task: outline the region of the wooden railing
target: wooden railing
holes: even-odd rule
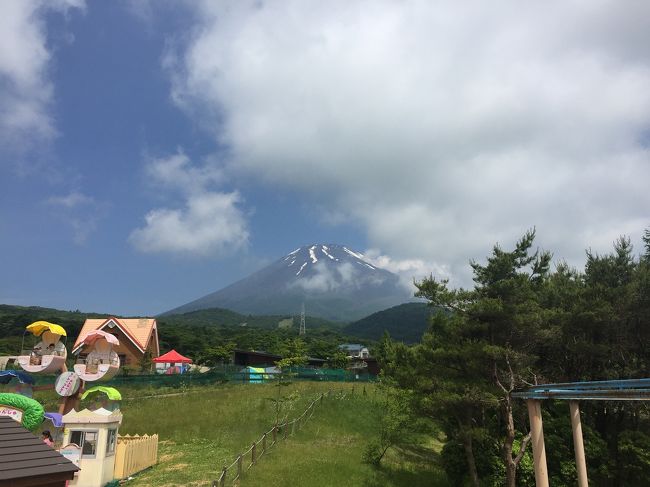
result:
[[[331,389],[326,393],[321,393],[317,398],[313,400],[302,414],[294,419],[274,426],[266,432],[245,451],[239,454],[235,460],[228,466],[223,467],[218,478],[212,482],[212,487],[225,487],[229,481],[233,486],[238,484],[244,472],[252,468],[265,453],[279,441],[285,439],[300,429],[312,416],[316,407],[323,403],[324,398],[331,396]]]
[[[114,478],[119,479],[126,478],[151,466],[157,463],[158,449],[158,434],[150,435],[145,435],[141,436],[137,435],[132,436],[128,435],[122,436],[118,436],[115,456]]]

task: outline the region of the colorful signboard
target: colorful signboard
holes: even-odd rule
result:
[[[63,397],[73,396],[78,390],[80,386],[80,379],[75,372],[63,372],[57,379],[55,385],[55,389],[58,394]]]
[[[23,411],[4,405],[0,405],[0,416],[9,417],[22,424]]]
[[[63,456],[69,460],[75,465],[79,468],[82,450],[81,447],[73,443],[68,444],[59,449],[59,453]]]

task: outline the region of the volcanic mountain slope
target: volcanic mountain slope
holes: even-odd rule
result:
[[[400,284],[398,276],[388,271],[378,268],[365,260],[363,255],[345,246],[334,244],[314,244],[296,249],[265,268],[220,290],[169,311],[164,314],[175,314],[216,307],[228,309],[247,314],[299,314],[304,302],[306,314],[336,321],[352,321],[386,308],[412,300],[412,296],[405,287]]]

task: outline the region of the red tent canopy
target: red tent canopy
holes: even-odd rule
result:
[[[153,359],[153,362],[158,363],[192,363],[191,359],[183,356],[174,350],[172,350],[158,357]]]

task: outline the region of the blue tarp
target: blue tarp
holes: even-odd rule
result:
[[[33,385],[35,382],[31,375],[21,371],[13,370],[5,370],[0,372],[0,384],[6,384],[10,382],[13,378],[17,378],[20,383]]]
[[[63,426],[62,415],[58,413],[48,412],[47,411],[44,415],[45,419],[46,419],[50,420],[55,427],[59,428]]]

